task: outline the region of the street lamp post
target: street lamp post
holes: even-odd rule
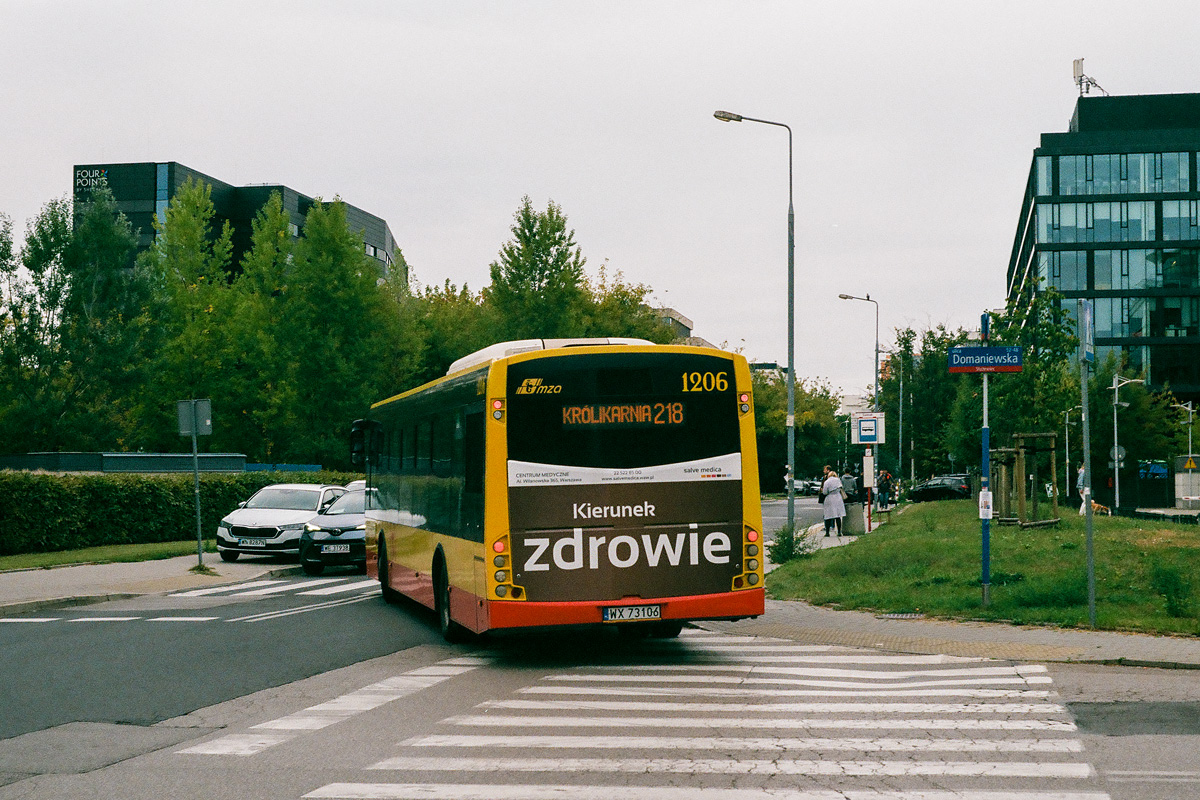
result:
[[[1173,408],[1179,408],[1188,412],[1188,454],[1189,458],[1193,455],[1192,440],[1193,425],[1194,405],[1194,401],[1190,401],[1184,404],[1173,404]]]
[[[1065,451],[1064,460],[1066,477],[1065,484],[1067,491],[1069,497],[1072,484],[1070,480],[1071,472],[1070,468],[1071,462],[1069,452],[1069,416],[1073,411],[1082,409],[1082,405],[1077,405],[1072,408],[1064,412],[1064,441]]]
[[[875,344],[874,367],[874,402],[873,411],[879,412],[879,305],[877,301],[871,299],[868,292],[864,297],[859,297],[846,294],[839,294],[839,298],[845,300],[858,300],[873,303],[875,306]]]
[[[787,130],[788,138],[788,192],[789,196],[788,213],[788,285],[787,356],[788,360],[787,377],[787,413],[786,417],[787,439],[787,469],[788,527],[795,534],[795,498],[794,481],[795,469],[795,375],[794,352],[795,329],[794,318],[794,248],[793,164],[792,129],[784,123],[752,118],[719,110],[713,113],[715,118],[724,122],[738,122],[747,121],[781,127]]]
[[[1124,378],[1114,373],[1112,386],[1113,396],[1113,426],[1114,442],[1112,451],[1114,476],[1114,510],[1120,509],[1120,467],[1122,460],[1118,444],[1118,435],[1117,412],[1119,406],[1128,406],[1128,403],[1121,403],[1118,398],[1118,391],[1121,386],[1133,383],[1145,383],[1145,379],[1130,379]]]

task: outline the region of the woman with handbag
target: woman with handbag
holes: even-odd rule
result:
[[[846,493],[838,476],[831,466],[826,465],[824,469],[824,478],[819,495],[819,499],[822,504],[826,537],[830,536],[831,531],[835,529],[838,537],[842,537],[842,520],[846,514],[845,505]]]

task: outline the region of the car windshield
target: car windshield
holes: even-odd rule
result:
[[[364,505],[365,491],[352,491],[343,495],[324,512],[327,515],[337,515],[360,514],[364,514]]]
[[[254,495],[246,504],[245,508],[260,508],[313,511],[317,510],[321,494],[320,490],[296,488],[267,487]]]

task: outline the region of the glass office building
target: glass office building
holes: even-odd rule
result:
[[[1102,360],[1115,349],[1127,353],[1131,370],[1143,371],[1154,390],[1168,386],[1181,401],[1200,399],[1200,185],[1197,180],[1197,160],[1200,155],[1200,93],[1113,97],[1080,97],[1066,133],[1044,133],[1034,155],[1007,276],[1008,298],[1017,303],[1050,286],[1064,295],[1063,309],[1074,316],[1077,297],[1095,301],[1097,359]]]
[[[236,269],[242,256],[251,246],[251,222],[275,191],[280,194],[284,210],[290,216],[292,236],[298,237],[308,211],[316,200],[284,185],[264,184],[236,187],[175,162],[141,162],[113,164],[75,165],[73,173],[73,196],[77,205],[87,201],[93,188],[105,182],[112,192],[118,208],[129,220],[138,237],[138,251],[151,247],[154,240],[153,219],[165,220],[166,207],[176,192],[189,178],[211,185],[214,210],[213,230],[219,230],[227,220],[233,229],[232,261]],[[385,276],[395,269],[395,241],[386,220],[345,203],[347,218],[350,229],[363,233],[365,253],[380,262],[381,273]],[[407,275],[399,275],[398,280],[407,281]]]

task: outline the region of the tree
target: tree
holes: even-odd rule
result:
[[[617,337],[642,338],[661,344],[671,343],[674,333],[645,302],[651,291],[647,285],[626,283],[620,270],[609,272],[607,258],[599,268],[597,280],[593,281],[585,278],[587,297],[583,335],[594,337]]]
[[[2,304],[5,310],[0,335],[0,371],[10,391],[0,405],[0,433],[8,450],[110,449],[122,446],[136,424],[130,415],[129,388],[141,379],[150,324],[144,310],[150,287],[146,274],[130,266],[136,241],[125,218],[118,211],[106,186],[95,189],[91,201],[74,210],[66,200],[53,200],[32,220],[20,257],[14,258],[10,221],[0,222],[0,271],[3,275]]]
[[[990,344],[1020,346],[1023,353],[1022,372],[994,375],[989,384],[989,424],[992,447],[1008,447],[1013,433],[1055,432],[1061,429],[1063,411],[1079,403],[1078,375],[1070,359],[1079,344],[1072,331],[1074,324],[1061,310],[1061,296],[1052,289],[1033,296],[1023,305],[1010,304],[1003,314],[993,314],[990,326],[994,333]],[[958,391],[947,435],[948,443],[957,463],[981,467],[982,383],[980,376],[967,376],[958,382]]]
[[[273,388],[277,396],[267,427],[271,432],[270,452],[281,460],[349,466],[347,438],[350,421],[365,414],[385,389],[396,390],[388,378],[395,308],[388,304],[376,262],[365,254],[361,235],[348,228],[345,205],[337,200],[331,203],[317,202],[309,211],[282,289],[274,344],[280,355]]]
[[[948,348],[966,342],[966,332],[960,329],[952,331],[942,325],[920,332],[920,348],[915,350],[918,334],[910,328],[896,330],[897,353],[892,355],[881,368],[880,385],[880,406],[886,416],[886,430],[889,437],[894,429],[899,437],[899,378],[902,366],[904,376],[904,458],[912,460],[912,470],[919,476],[949,471],[952,466],[948,427],[952,417],[960,376],[948,372]],[[887,464],[897,451],[889,444],[881,448],[883,464]],[[908,474],[905,465],[899,465],[898,475]]]
[[[587,288],[583,269],[586,261],[575,241],[573,230],[568,230],[560,207],[550,201],[545,212],[536,212],[526,195],[514,217],[513,239],[502,246],[498,259],[490,265],[491,284],[485,295],[506,325],[506,339],[578,337],[583,334]]]
[[[177,192],[168,205],[164,221],[155,220],[156,244],[141,256],[141,265],[153,273],[157,287],[155,317],[159,320],[162,343],[153,364],[153,377],[144,385],[139,413],[144,426],[144,440],[138,443],[149,449],[174,450],[179,441],[175,405],[176,400],[211,397],[219,415],[221,406],[216,401],[233,358],[226,333],[232,310],[229,276],[232,230],[227,220],[218,233],[213,230],[214,208],[211,198],[211,185],[189,179]]]
[[[833,462],[841,452],[842,426],[836,415],[839,403],[837,395],[829,384],[819,381],[807,381],[802,379],[797,381],[794,391],[795,415],[795,466],[797,478],[809,475],[819,475],[823,465]],[[786,370],[755,370],[752,376],[760,486],[762,491],[785,489],[784,478],[788,461],[786,444],[787,388]]]

